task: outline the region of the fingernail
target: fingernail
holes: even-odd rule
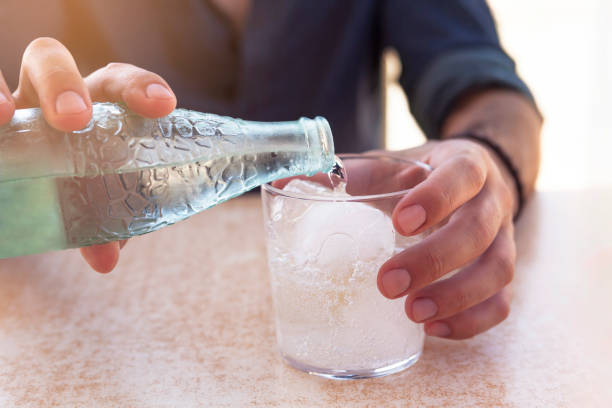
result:
[[[445,323],[441,322],[435,322],[427,327],[426,331],[428,335],[439,337],[448,337],[451,333],[450,327]]]
[[[413,301],[412,306],[412,312],[414,319],[418,322],[423,321],[432,317],[437,313],[438,309],[437,305],[429,298],[420,298]]]
[[[165,87],[159,84],[149,84],[146,89],[146,97],[154,99],[169,99],[173,98],[173,94]]]
[[[73,91],[65,91],[58,96],[56,100],[56,112],[59,114],[76,114],[85,111],[87,108],[86,104],[83,98],[77,93]]]
[[[426,219],[426,214],[425,210],[422,206],[418,205],[413,205],[408,207],[401,210],[398,215],[398,219],[399,225],[405,234],[409,234],[413,232],[423,225]]]
[[[0,91],[0,104],[5,103],[9,102],[8,101],[7,97],[2,93]]]
[[[395,269],[385,272],[381,278],[382,288],[384,293],[387,297],[392,298],[399,296],[406,291],[410,287],[411,279],[409,272],[404,269]]]

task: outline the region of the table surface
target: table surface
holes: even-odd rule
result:
[[[612,406],[612,394],[607,383],[612,377],[612,319],[608,316],[612,303],[612,222],[608,212],[612,202],[612,191],[540,191],[530,203],[517,228],[518,257],[512,314],[504,323],[478,337],[460,342],[428,338],[421,361],[402,373],[378,379],[343,381],[324,380],[284,366],[275,348],[272,311],[264,247],[260,200],[255,194],[236,199],[153,234],[134,239],[124,248],[119,267],[109,275],[99,275],[88,269],[76,250],[65,251],[0,261],[0,407],[83,406],[94,407],[257,406],[276,407],[339,406],[487,406],[517,407],[538,406]]]

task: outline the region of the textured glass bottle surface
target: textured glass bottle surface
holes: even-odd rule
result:
[[[153,120],[140,117],[115,104],[94,104],[94,119],[84,130],[68,133],[53,130],[42,118],[39,110],[24,110],[17,113],[11,124],[0,128],[0,258],[57,249],[89,245],[123,239],[157,230],[272,180],[299,174],[311,174],[331,168],[333,161],[333,143],[327,122],[321,118],[291,122],[259,123],[178,109],[167,117]]]

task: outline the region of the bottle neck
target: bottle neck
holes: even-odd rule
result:
[[[335,161],[333,140],[330,127],[326,119],[322,117],[317,117],[313,119],[303,118],[296,121],[278,122],[263,122],[239,121],[240,127],[243,132],[254,144],[280,152],[302,152],[309,157],[307,164],[309,173],[326,172],[331,169]]]
[[[319,166],[321,172],[326,172],[332,169],[335,161],[333,138],[330,126],[327,120],[320,116],[318,116],[313,119],[303,118],[299,120],[303,127],[311,150],[315,150],[320,153],[319,158]]]

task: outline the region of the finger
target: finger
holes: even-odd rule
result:
[[[167,115],[173,111],[176,106],[177,100],[169,85],[158,75],[130,64],[111,63],[88,76],[85,80],[93,100],[99,101],[124,102],[133,111],[145,117],[155,118]]]
[[[439,167],[435,168],[423,182],[415,186],[398,204],[394,210],[392,217],[394,225],[397,231],[404,235],[416,234],[438,223],[449,216],[456,209],[478,194],[484,185],[487,175],[488,164],[480,147],[471,147],[467,150],[463,151],[442,161]]]
[[[108,273],[112,271],[118,262],[119,256],[120,246],[119,242],[111,242],[104,244],[90,246],[81,248],[81,254],[88,264],[96,271],[100,273]]]
[[[457,210],[446,224],[426,237],[421,241],[391,258],[381,266],[378,276],[378,285],[382,294],[389,298],[396,298],[419,289],[438,279],[447,273],[458,268],[465,266],[479,256],[490,246],[498,232],[503,218],[503,212],[494,194],[487,188],[475,198]]]
[[[64,131],[71,131],[81,129],[86,126],[91,118],[91,101],[86,86],[70,53],[60,42],[51,38],[40,38],[30,43],[24,52],[18,89],[14,93],[17,108],[40,106],[46,121],[54,127]]]
[[[11,119],[14,113],[15,108],[15,104],[10,91],[7,85],[3,76],[2,72],[0,70],[0,125],[8,123]]]
[[[452,317],[442,320],[438,320],[431,322],[425,323],[425,331],[428,335],[453,339],[464,339],[472,337],[487,330],[505,320],[510,313],[511,292],[509,285],[495,295],[487,300]]]
[[[463,311],[491,297],[511,282],[514,273],[515,247],[512,232],[512,225],[510,224],[501,228],[493,243],[478,260],[451,277],[434,283],[410,295],[406,300],[406,313],[414,322],[423,322],[450,317]]]

